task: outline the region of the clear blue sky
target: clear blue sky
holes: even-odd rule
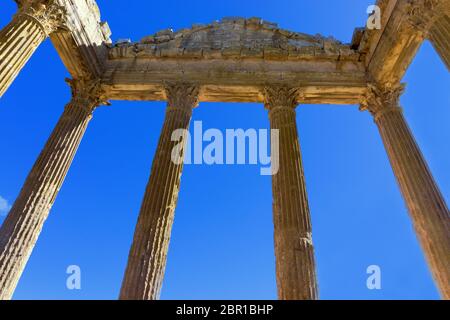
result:
[[[321,299],[435,299],[438,295],[427,268],[377,130],[369,114],[358,112],[357,106],[304,105],[298,108],[297,117],[312,217]],[[160,102],[138,102],[114,101],[112,106],[98,109],[95,114],[14,296],[18,299],[117,299],[137,217],[163,120],[165,104]],[[162,295],[162,299],[276,299],[273,241],[271,178],[259,176],[259,166],[201,166],[189,165],[184,168]],[[312,34],[334,35],[338,39],[349,42],[354,28],[365,24],[367,6],[373,1],[350,0],[340,1],[263,0],[237,1],[146,1],[140,0],[114,1],[98,0],[104,20],[109,22],[115,39],[129,37],[136,41],[161,29],[189,27],[193,23],[208,23],[226,16],[260,17],[278,23],[284,28]],[[70,97],[70,91],[64,81],[68,74],[50,42],[46,41],[39,49],[6,94],[0,100],[0,196],[11,204]],[[425,42],[403,81],[408,83],[406,94],[402,98],[405,115],[447,201],[450,196],[450,128],[450,75],[429,43]],[[267,113],[261,104],[202,103],[194,113],[193,120],[202,120],[204,128],[269,128]],[[382,269],[382,290],[372,292],[366,288],[366,267],[375,264]],[[67,265],[80,265],[82,272],[82,290],[66,290]],[[3,2],[0,11],[0,26],[7,25],[16,9],[13,0]]]

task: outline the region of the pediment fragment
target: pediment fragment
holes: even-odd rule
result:
[[[224,59],[262,59],[277,60],[322,58],[329,59],[359,60],[359,54],[348,45],[342,43],[331,37],[327,38],[320,35],[311,36],[307,34],[295,32],[279,28],[277,24],[265,21],[260,18],[252,18],[228,17],[207,25],[201,24],[195,24],[189,29],[183,29],[175,32],[171,29],[162,30],[152,35],[144,37],[139,43],[119,43],[110,50],[110,59],[131,58],[176,58],[209,59],[219,58]]]

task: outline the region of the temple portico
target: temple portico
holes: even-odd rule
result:
[[[135,42],[122,41],[112,45],[108,25],[100,20],[100,11],[94,0],[17,0],[18,11],[9,24],[0,31],[0,98],[41,43],[49,37],[71,75],[72,100],[66,105],[57,124],[27,177],[21,190],[0,230],[0,299],[11,299],[21,275],[37,241],[96,108],[115,100],[146,101],[167,101],[165,117],[136,226],[120,293],[120,299],[135,300],[159,299],[163,280],[184,162],[173,162],[172,151],[177,143],[170,139],[174,131],[189,128],[193,112],[201,102],[253,102],[261,104],[261,112],[266,112],[272,129],[279,133],[278,171],[272,175],[273,215],[276,276],[279,300],[310,300],[319,298],[312,225],[302,155],[296,112],[304,104],[358,105],[362,111],[370,112],[378,129],[418,238],[434,279],[443,299],[450,299],[450,211],[403,115],[399,100],[405,88],[401,80],[423,41],[430,40],[446,66],[450,69],[450,2],[446,0],[381,0],[377,2],[383,13],[381,30],[356,29],[351,43],[345,44],[333,38],[306,34],[283,29],[276,24],[257,18],[230,17],[211,23],[177,31],[166,29]],[[185,154],[181,149],[181,161]]]

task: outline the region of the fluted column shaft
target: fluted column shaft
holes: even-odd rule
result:
[[[95,99],[87,98],[84,93],[75,93],[72,100],[66,107],[56,126],[28,176],[19,194],[6,219],[0,229],[0,300],[10,299],[34,247],[46,219],[65,178],[91,117],[94,106],[99,102]]]
[[[173,84],[166,87],[168,102],[165,119],[155,156],[153,161],[150,178],[147,186],[134,235],[133,243],[129,255],[128,262],[120,294],[120,299],[135,300],[150,300],[159,299],[165,270],[168,249],[182,172],[183,161],[173,161],[172,152],[179,143],[171,139],[173,132],[179,129],[183,129],[187,132],[191,118],[192,110],[198,104],[198,88],[187,84]],[[185,140],[186,134],[181,139]]]
[[[279,130],[279,171],[272,176],[274,236],[276,260],[276,275],[278,291],[278,298],[284,300],[309,300],[318,298],[314,252],[312,241],[312,229],[300,148],[297,129],[295,108],[297,95],[296,90],[283,87],[271,87],[266,89],[266,106],[269,110],[269,114],[271,129]]]
[[[450,72],[450,17],[447,15],[443,15],[435,21],[429,32],[429,38],[433,46],[440,56],[449,70]]]
[[[444,299],[450,299],[450,214],[446,203],[408,126],[404,118],[398,102],[403,87],[391,89],[382,89],[372,86],[368,90],[367,100],[363,103],[363,108],[367,109],[373,114],[387,152],[390,162],[409,211],[416,233],[432,273],[434,279]]]
[[[0,97],[3,95],[37,48],[47,37],[51,33],[55,31],[62,22],[64,15],[62,9],[51,1],[42,1],[41,3],[23,6],[9,24],[5,28],[0,31]]]

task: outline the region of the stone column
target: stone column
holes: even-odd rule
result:
[[[24,185],[0,230],[0,300],[10,299],[34,247],[46,219],[65,178],[87,126],[91,118],[94,107],[101,102],[98,95],[99,86],[94,82],[71,81],[73,96],[72,101],[67,104],[63,113],[27,178]]]
[[[181,152],[174,152],[180,156],[175,159],[172,155],[173,151],[184,145],[193,109],[198,103],[198,87],[187,84],[169,84],[166,89],[168,104],[164,123],[152,167],[149,181],[147,186],[134,235],[133,243],[129,255],[128,262],[120,294],[120,299],[129,300],[154,300],[159,298],[163,280],[169,243],[179,189],[183,162],[183,150],[177,149]],[[182,142],[172,141],[172,134],[179,129],[183,129]]]
[[[433,46],[440,56],[449,70],[450,72],[450,16],[444,15],[436,20],[430,30],[429,34],[429,38]]]
[[[446,203],[408,126],[403,116],[399,103],[399,98],[404,89],[403,85],[386,89],[369,84],[368,92],[361,106],[363,110],[368,110],[373,116],[379,130],[393,169],[410,214],[417,236],[424,252],[435,281],[439,288],[443,298],[450,299],[450,214]]]
[[[314,252],[312,240],[312,229],[300,148],[296,122],[296,110],[297,90],[281,86],[273,86],[265,88],[266,107],[269,111],[271,129],[279,129],[279,171],[272,176],[274,233],[276,262],[276,275],[278,291],[278,298],[284,300],[309,300],[318,298],[318,291],[316,277]]]
[[[57,30],[58,27],[62,25],[65,16],[63,9],[52,0],[45,0],[41,1],[30,1],[20,7],[18,12],[10,23],[5,28],[0,31],[0,97],[2,96],[40,44],[45,40],[48,35]]]

